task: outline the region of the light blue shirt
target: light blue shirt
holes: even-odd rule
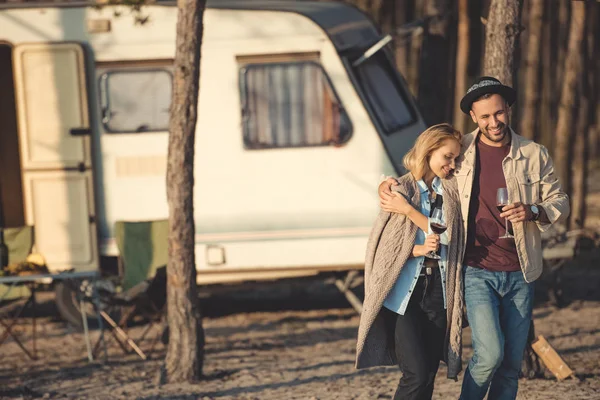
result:
[[[403,316],[409,303],[411,296],[424,264],[424,256],[409,258],[403,267],[396,282],[384,302],[384,306],[390,310]],[[447,231],[440,236],[440,253],[441,259],[438,261],[441,274],[444,303],[444,308],[446,308],[446,282],[447,248],[448,242]],[[430,215],[431,206],[428,193],[428,188],[425,182],[421,179],[417,183],[420,190],[421,207],[420,211],[426,216]],[[437,195],[443,195],[443,189],[440,177],[435,177],[432,183],[432,187]],[[423,245],[427,234],[423,230],[418,229],[414,245]],[[433,232],[429,227],[429,234]],[[406,244],[412,246],[414,244]]]

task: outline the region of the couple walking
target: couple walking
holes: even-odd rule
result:
[[[468,322],[472,330],[473,356],[464,375],[460,400],[483,399],[489,390],[488,400],[516,399],[520,368],[531,319],[534,282],[542,273],[542,253],[540,233],[569,215],[569,202],[553,170],[553,164],[546,148],[516,134],[510,127],[510,107],[516,99],[515,91],[492,77],[481,77],[468,91],[461,101],[461,110],[470,116],[479,128],[464,136],[448,124],[435,125],[423,132],[403,160],[408,174],[396,179],[389,178],[379,185],[381,211],[373,227],[367,248],[365,267],[365,296],[358,334],[356,367],[361,368],[384,365],[398,365],[403,373],[393,399],[431,399],[440,359],[448,366],[448,377],[456,380],[461,369],[462,327]]]

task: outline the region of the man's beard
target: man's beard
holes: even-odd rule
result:
[[[499,121],[498,126],[500,129],[501,135],[495,137],[490,134],[488,130],[489,128],[487,127],[484,129],[482,131],[485,137],[489,140],[493,142],[502,142],[506,137],[509,131],[508,126],[505,124],[500,122]]]

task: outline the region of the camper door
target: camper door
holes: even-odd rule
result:
[[[70,269],[89,270],[97,268],[98,260],[91,165],[90,132],[84,53],[82,46],[75,43],[29,44],[15,46],[13,55],[19,131],[26,223],[34,226],[36,250],[44,256],[51,271]]]

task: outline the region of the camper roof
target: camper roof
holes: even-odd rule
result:
[[[365,14],[353,6],[339,2],[294,1],[248,0],[208,0],[208,7],[222,9],[245,9],[279,11],[284,11],[298,13],[312,20],[326,32],[333,42],[338,51],[343,51],[353,47],[366,47],[376,42],[380,37],[374,25]]]
[[[344,51],[353,48],[366,48],[379,40],[380,36],[374,25],[365,14],[353,6],[339,2],[329,2],[282,0],[207,0],[207,7],[215,9],[251,10],[279,11],[296,13],[311,19],[327,33],[338,51]],[[96,6],[108,1],[56,0],[52,1],[0,0],[0,9],[7,8],[40,8]],[[159,0],[148,6],[162,6],[171,7],[176,6],[176,2],[172,0]]]

